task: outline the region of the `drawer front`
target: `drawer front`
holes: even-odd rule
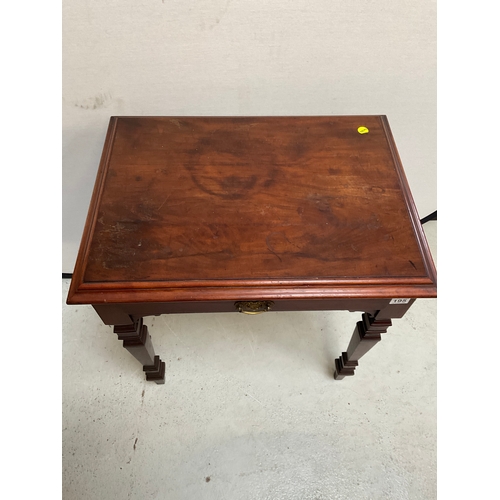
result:
[[[187,313],[231,312],[251,315],[284,311],[304,311],[343,310],[373,313],[389,305],[390,299],[384,298],[380,299],[331,299],[287,300],[231,301],[183,302],[155,303],[111,304],[101,304],[93,306],[105,324],[113,325],[130,323],[130,317],[134,318],[166,314]]]

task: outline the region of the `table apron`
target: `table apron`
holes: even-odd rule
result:
[[[188,313],[233,312],[237,312],[236,301],[212,301],[152,303],[106,304],[96,304],[92,306],[105,324],[112,325],[127,324],[140,317],[155,316],[165,314]],[[383,309],[390,309],[392,318],[402,317],[414,301],[414,298],[407,304],[390,305],[390,299],[385,298],[377,299],[320,299],[274,300],[269,312],[290,311],[300,311],[341,310],[355,312],[365,312],[372,314]]]

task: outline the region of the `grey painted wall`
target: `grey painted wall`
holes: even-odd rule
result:
[[[359,0],[353,3],[342,0],[201,0],[197,1],[179,0],[63,0],[63,272],[72,272],[88,208],[109,118],[113,115],[305,115],[384,114],[388,116],[420,215],[424,217],[436,209],[436,3],[429,0]]]

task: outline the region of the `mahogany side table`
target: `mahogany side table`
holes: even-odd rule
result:
[[[142,323],[145,316],[176,313],[229,312],[255,314],[267,311],[316,310],[346,310],[363,312],[347,349],[336,361],[334,376],[337,380],[353,374],[360,358],[380,340],[394,318],[401,318],[417,298],[437,297],[436,271],[386,116],[320,116],[312,117],[111,117],[80,248],[67,300],[67,304],[89,304],[143,366],[148,381],[165,382],[165,363],[155,354],[147,327]]]

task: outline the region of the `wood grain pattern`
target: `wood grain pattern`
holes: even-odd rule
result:
[[[339,117],[112,117],[67,303],[93,304],[217,300],[424,297],[436,297],[436,273],[386,117],[378,116],[347,116]],[[360,125],[367,126],[370,133],[361,135],[356,131]]]

